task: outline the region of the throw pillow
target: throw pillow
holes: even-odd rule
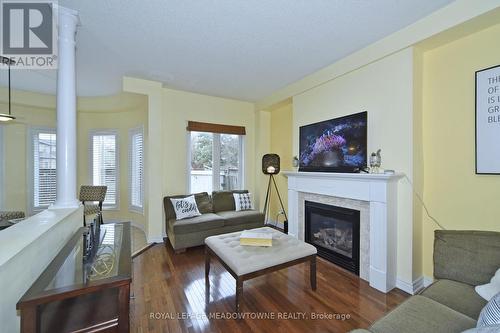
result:
[[[499,325],[495,325],[482,327],[476,328],[472,328],[462,332],[463,333],[496,333],[500,332],[500,323]]]
[[[478,318],[477,327],[483,327],[500,324],[500,293],[498,293],[490,300],[482,310]]]
[[[192,195],[187,197],[179,199],[170,199],[176,215],[176,219],[179,220],[191,217],[200,216],[201,214],[198,209],[195,199],[194,195]]]
[[[253,208],[251,196],[251,193],[233,193],[233,195],[235,203],[235,210],[237,211],[248,210],[252,210]]]
[[[498,293],[500,292],[500,269],[498,269],[495,274],[492,278],[490,282],[490,283],[482,285],[476,286],[475,289],[476,291],[480,296],[488,301],[494,296]]]

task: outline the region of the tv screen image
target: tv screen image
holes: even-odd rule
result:
[[[336,172],[358,172],[367,165],[367,111],[355,114],[346,116],[316,123],[300,127],[300,142],[299,171]]]

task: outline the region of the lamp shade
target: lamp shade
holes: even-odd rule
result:
[[[275,154],[264,154],[262,160],[262,170],[264,174],[278,174],[280,171],[280,159],[279,155]]]
[[[0,122],[6,122],[16,119],[15,117],[9,114],[6,114],[0,113]]]

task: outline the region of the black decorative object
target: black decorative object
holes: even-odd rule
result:
[[[269,180],[266,195],[265,203],[263,212],[265,215],[265,223],[268,224],[269,214],[271,195],[271,188],[273,183],[279,200],[281,208],[281,211],[279,215],[283,214],[285,218],[284,223],[284,233],[288,234],[288,219],[286,213],[277,185],[275,181],[274,176],[280,172],[280,159],[279,155],[275,154],[265,154],[262,159],[262,170],[264,174],[269,175]]]
[[[262,159],[262,170],[264,174],[278,174],[280,171],[280,159],[279,155],[275,154],[265,154]]]
[[[100,224],[98,218],[94,219],[86,229],[83,235],[84,240],[83,243],[83,259],[84,263],[90,261],[94,256],[99,245],[100,235]]]
[[[15,63],[14,61],[6,57],[0,56],[0,63],[3,67],[3,65],[7,65],[8,67],[8,114],[6,113],[1,113],[0,111],[0,122],[6,122],[11,121],[16,119],[11,113],[11,65],[14,65]]]

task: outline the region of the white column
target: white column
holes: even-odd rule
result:
[[[63,208],[78,207],[79,203],[76,197],[77,150],[76,135],[77,137],[76,118],[76,74],[75,70],[76,36],[76,31],[79,24],[79,19],[78,12],[64,7],[59,7],[58,26],[58,64],[57,87],[57,197],[54,208]]]

